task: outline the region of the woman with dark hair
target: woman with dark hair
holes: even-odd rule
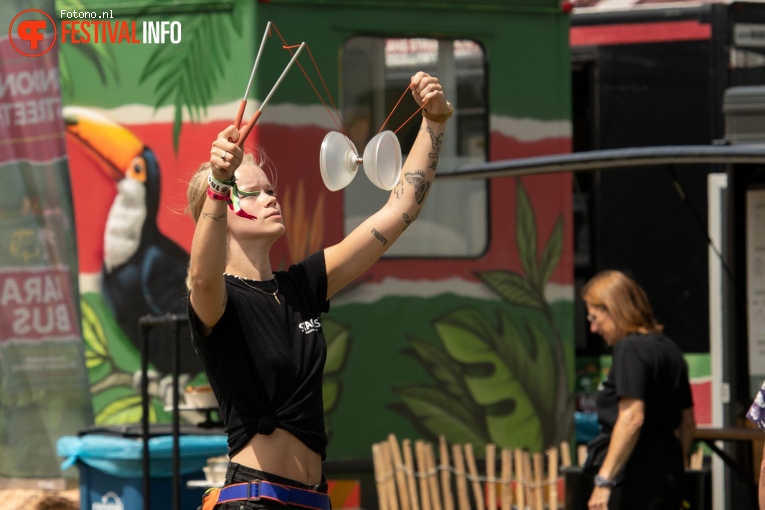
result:
[[[592,278],[582,290],[591,332],[600,335],[613,351],[612,367],[597,396],[597,408],[601,434],[588,445],[588,455],[584,466],[585,472],[594,476],[594,488],[588,503],[589,510],[680,510],[683,498],[684,473],[695,428],[692,400],[687,365],[680,350],[672,340],[662,333],[663,327],[656,320],[645,292],[635,281],[620,271],[604,271]]]

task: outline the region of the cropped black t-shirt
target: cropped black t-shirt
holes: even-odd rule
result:
[[[323,250],[286,270],[274,272],[280,304],[272,295],[250,288],[260,282],[244,281],[225,275],[227,295],[225,312],[208,337],[203,337],[198,331],[195,320],[191,320],[192,344],[201,361],[218,402],[228,441],[229,455],[234,456],[256,434],[271,434],[277,428],[284,428],[325,459],[327,442],[323,415],[322,381],[327,349],[321,325],[321,313],[328,311],[326,269]],[[188,309],[190,318],[196,317],[189,301]]]

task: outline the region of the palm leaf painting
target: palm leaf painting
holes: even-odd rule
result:
[[[142,407],[140,394],[134,386],[134,374],[140,370],[140,354],[122,331],[107,308],[100,294],[86,293],[81,297],[82,329],[85,346],[85,353],[93,405],[95,424],[102,425],[131,423],[140,422],[142,414]],[[152,398],[150,409],[150,422],[168,421],[169,415],[163,411],[163,405],[160,399]]]
[[[106,84],[110,76],[115,81],[119,81],[119,70],[111,46],[103,44],[69,44],[64,47],[80,53],[96,69],[102,84]],[[59,73],[61,90],[72,95],[74,91],[74,82],[69,60],[68,51],[59,51]],[[82,12],[87,10],[81,0],[57,0],[55,3],[56,9]],[[62,29],[59,22],[58,30]]]
[[[232,58],[232,38],[241,33],[243,20],[241,9],[243,2],[234,2],[231,12],[215,13],[205,16],[188,16],[183,19],[184,38],[192,42],[182,45],[158,45],[144,66],[138,80],[138,84],[153,83],[153,105],[155,109],[168,104],[173,105],[173,149],[178,150],[180,135],[183,125],[184,109],[193,123],[201,120],[205,115],[214,93]],[[77,51],[94,66],[103,84],[110,78],[119,82],[119,71],[111,45],[97,44],[66,45],[70,50],[59,52],[59,70],[62,90],[71,95],[74,87],[68,51]],[[82,0],[56,0],[56,9],[82,11],[86,10]]]
[[[559,262],[563,246],[562,217],[557,220],[540,255],[537,251],[538,233],[534,212],[522,183],[517,181],[516,243],[523,274],[507,270],[481,271],[475,275],[508,306],[496,309],[492,318],[485,311],[467,307],[452,311],[434,321],[433,326],[440,341],[438,345],[415,338],[405,353],[415,358],[433,380],[435,385],[413,385],[394,388],[400,402],[390,407],[408,418],[424,436],[434,438],[443,435],[452,443],[471,443],[479,449],[491,442],[505,448],[524,448],[537,452],[570,438],[573,428],[574,401],[569,386],[569,369],[561,338],[550,305],[545,300],[544,289]]]
[[[338,322],[327,318],[322,318],[322,327],[327,345],[327,359],[325,364],[322,390],[326,423],[325,428],[328,436],[331,440],[333,430],[331,417],[334,410],[339,406],[342,389],[342,383],[341,376],[347,361],[350,348],[350,341],[348,328]]]
[[[150,82],[154,84],[154,105],[155,109],[169,103],[174,107],[173,124],[173,140],[174,148],[177,152],[180,135],[183,123],[183,109],[187,112],[192,122],[197,122],[203,118],[221,79],[224,75],[233,54],[231,37],[241,32],[243,19],[239,12],[243,2],[234,2],[232,11],[228,13],[215,13],[205,16],[190,16],[183,20],[184,39],[191,42],[177,47],[173,45],[159,45],[145,65],[139,77],[139,84]]]

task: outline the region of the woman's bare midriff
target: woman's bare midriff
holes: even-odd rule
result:
[[[310,449],[293,435],[286,430],[277,428],[271,435],[256,434],[247,445],[232,457],[231,461],[245,466],[310,485],[315,485],[321,483],[321,456]]]

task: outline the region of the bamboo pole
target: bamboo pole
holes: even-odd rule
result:
[[[483,493],[477,470],[472,443],[467,443],[464,445],[466,462],[472,481],[472,488],[477,510],[486,510],[485,507]]]
[[[451,476],[449,455],[447,442],[445,436],[441,435],[439,438],[439,449],[441,470],[440,471],[441,490],[444,507],[444,510],[454,510],[454,499],[451,490]]]
[[[548,496],[549,506],[550,510],[557,510],[558,506],[558,451],[556,447],[552,447],[547,450],[549,489]]]
[[[406,468],[406,472],[405,472],[407,483],[407,487],[411,508],[413,510],[420,510],[418,499],[418,494],[414,475],[415,471],[410,439],[404,439],[402,442],[402,447],[404,459],[404,464]]]
[[[422,510],[431,510],[431,503],[429,489],[427,485],[427,481],[425,476],[427,472],[427,464],[424,452],[424,440],[417,440],[415,443],[415,449],[417,461],[417,470],[419,478],[419,486]]]
[[[561,465],[564,467],[570,467],[572,464],[571,453],[571,449],[570,445],[568,441],[562,441],[560,445],[561,455]]]
[[[380,444],[373,444],[372,449],[375,478],[375,482],[380,510],[389,510],[387,498],[387,488],[385,482],[386,475],[383,457]]]
[[[386,484],[387,499],[390,510],[399,510],[399,506],[397,498],[395,479],[395,470],[389,441],[384,441],[381,446],[385,468],[386,475],[385,486]]]
[[[577,456],[578,466],[582,466],[584,463],[586,459],[587,455],[587,446],[585,445],[579,445],[577,449]]]
[[[397,440],[394,434],[390,433],[388,437],[388,440],[392,455],[395,470],[396,488],[398,492],[401,510],[410,510],[410,502],[407,489],[406,475],[403,468],[404,466],[403,461]]]
[[[524,450],[522,453],[523,457],[524,469],[525,493],[527,504],[535,510],[543,510],[536,507],[535,502],[533,488],[533,478],[534,474],[532,469],[531,456],[528,451]]]
[[[525,502],[526,473],[522,450],[516,449],[514,452],[516,476],[516,498],[519,509],[524,509],[526,505]]]
[[[456,474],[456,480],[457,494],[459,510],[471,510],[468,493],[466,474],[463,453],[460,445],[452,445],[452,449]]]
[[[501,510],[512,510],[512,454],[511,450],[507,448],[503,448],[501,451],[501,498]]]
[[[544,510],[543,489],[544,457],[542,453],[534,453],[533,456],[534,482],[534,495],[536,507],[539,510]]]
[[[487,499],[487,506],[489,510],[497,510],[496,491],[497,487],[496,480],[496,446],[493,444],[487,444],[485,449],[486,471],[487,483],[486,481]]]
[[[432,443],[425,443],[424,448],[425,457],[427,469],[427,478],[432,504],[434,510],[442,510],[441,499],[439,492],[437,472],[433,447]]]

